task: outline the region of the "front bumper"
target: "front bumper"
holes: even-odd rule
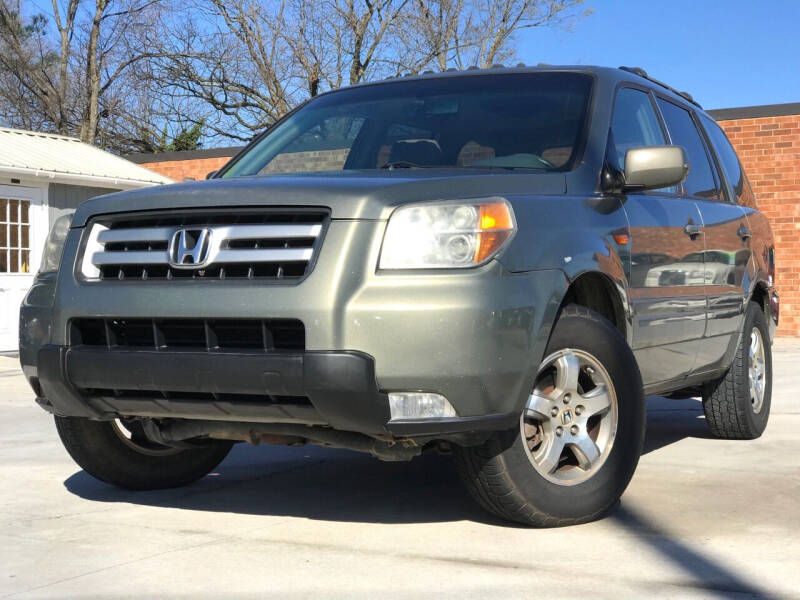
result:
[[[126,416],[319,425],[376,436],[425,437],[502,429],[513,424],[519,414],[492,414],[476,417],[389,421],[388,396],[377,387],[373,358],[357,352],[314,352],[273,354],[188,352],[170,353],[156,351],[108,350],[80,346],[72,347],[46,345],[38,351],[36,386],[40,394],[37,401],[44,409],[59,415],[106,419]],[[124,396],[111,392],[117,389],[129,390]]]
[[[40,390],[40,405],[53,412],[105,419],[123,415],[317,424],[374,435],[442,437],[464,431],[499,430],[516,420],[529,392],[568,282],[558,269],[511,274],[497,261],[469,271],[389,274],[375,272],[383,228],[382,222],[331,222],[315,270],[299,285],[264,285],[242,282],[133,282],[82,284],[69,269],[62,269],[56,281],[40,282],[22,306],[20,356],[25,376]],[[306,328],[305,352],[294,354],[165,353],[70,347],[67,332],[71,319],[90,318],[299,319]],[[460,417],[412,422],[389,422],[388,393],[394,391],[439,392],[451,402]],[[65,264],[73,263],[80,244],[80,230],[71,230],[64,252]],[[131,396],[130,390],[181,392],[178,399],[157,398],[150,394]],[[223,397],[228,394],[265,395],[265,401],[234,402]],[[308,397],[308,404],[272,402],[267,396]],[[124,396],[92,395],[87,389],[127,389]]]

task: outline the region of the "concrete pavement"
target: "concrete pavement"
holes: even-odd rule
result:
[[[800,597],[800,378],[800,342],[777,341],[772,414],[765,436],[752,442],[710,440],[699,402],[649,398],[647,447],[636,474],[618,509],[608,518],[588,525],[554,530],[535,530],[499,523],[474,506],[461,487],[447,457],[432,455],[407,463],[384,463],[357,453],[319,449],[237,446],[214,474],[185,489],[137,493],[114,489],[80,472],[62,448],[50,418],[36,406],[14,360],[0,357],[0,598],[80,597],[85,598],[277,597],[282,598],[435,598],[636,597]]]

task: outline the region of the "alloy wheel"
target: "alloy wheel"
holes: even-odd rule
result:
[[[765,352],[763,339],[760,331],[756,326],[751,331],[749,351],[749,374],[749,388],[751,403],[754,413],[758,414],[762,408],[764,399],[765,383]]]
[[[111,421],[111,426],[114,432],[125,445],[139,453],[152,456],[162,456],[171,455],[179,453],[182,449],[163,445],[153,442],[147,438],[140,422],[134,419],[124,418]]]
[[[600,469],[610,453],[617,431],[618,415],[616,394],[610,377],[600,362],[592,355],[581,350],[563,349],[550,355],[542,363],[533,389],[521,418],[521,431],[525,439],[528,458],[537,472],[550,482],[562,485],[574,485],[587,480]]]

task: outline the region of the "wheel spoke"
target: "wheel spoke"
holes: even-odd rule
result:
[[[571,443],[572,448],[579,465],[583,470],[588,470],[594,462],[600,455],[599,449],[594,441],[588,435],[584,434]]]
[[[551,418],[552,401],[534,391],[530,396],[527,403],[525,414],[526,417],[542,421]]]
[[[545,473],[550,474],[558,467],[560,457],[564,448],[564,442],[562,437],[552,436],[546,444],[542,444],[542,446],[533,456],[534,460]]]
[[[589,479],[600,469],[608,454],[616,434],[617,422],[617,402],[614,384],[602,363],[584,350],[566,348],[553,353],[543,361],[533,390],[528,398],[521,421],[521,432],[525,439],[524,449],[533,468],[548,481],[563,485],[571,485]],[[591,424],[592,438],[587,428]]]
[[[750,357],[753,358],[758,355],[760,343],[759,337],[754,330],[751,334]]]
[[[569,392],[573,393],[577,391],[578,383],[578,379],[580,372],[580,364],[578,358],[572,352],[567,352],[555,361],[556,373],[555,387],[558,392],[562,393]]]
[[[581,396],[579,401],[585,408],[584,418],[588,418],[594,415],[607,412],[611,406],[611,399],[607,387],[601,384],[597,386],[588,393]]]

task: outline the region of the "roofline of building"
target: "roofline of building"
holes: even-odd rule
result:
[[[787,116],[800,114],[800,102],[795,103],[789,103],[753,106],[707,110],[708,114],[718,121],[755,118]]]
[[[37,179],[43,179],[49,182],[55,182],[71,184],[82,184],[92,186],[102,186],[115,187],[121,189],[135,189],[158,185],[163,185],[167,182],[130,179],[59,172],[21,167],[6,166],[0,165],[0,172],[8,174]]]
[[[233,146],[230,147],[203,149],[183,151],[171,151],[155,153],[135,153],[124,155],[124,158],[136,164],[156,163],[161,162],[204,159],[213,158],[229,158],[233,156],[245,146]]]
[[[44,137],[54,139],[79,143],[83,143],[80,139],[73,136],[70,136],[53,133],[28,130],[6,127],[0,127],[1,132],[19,134],[37,137]]]

